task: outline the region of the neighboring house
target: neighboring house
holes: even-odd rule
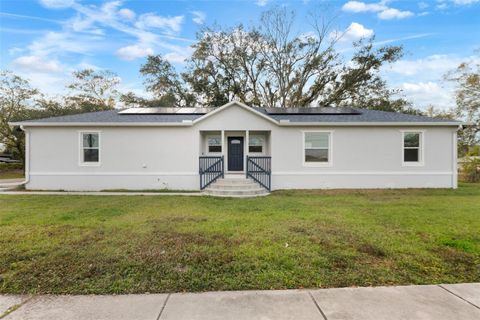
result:
[[[396,113],[360,109],[336,108],[308,108],[286,109],[251,108],[236,101],[215,109],[194,109],[150,108],[106,111],[12,123],[26,131],[26,189],[102,190],[109,189],[175,189],[192,190],[199,189],[224,174],[238,173],[244,175],[248,164],[248,174],[266,187],[273,189],[358,188],[457,188],[457,132],[461,122]]]

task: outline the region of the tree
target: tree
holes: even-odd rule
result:
[[[445,110],[438,109],[433,106],[434,105],[429,105],[426,109],[426,110],[425,114],[430,117],[437,118],[454,120],[456,119],[456,115],[455,110],[451,109]]]
[[[106,71],[99,72],[89,69],[73,72],[74,80],[66,87],[70,89],[70,94],[66,97],[60,97],[53,99],[44,95],[30,85],[29,81],[19,76],[7,71],[0,72],[0,143],[4,144],[8,150],[13,151],[15,157],[24,161],[24,133],[18,128],[10,126],[8,122],[13,122],[87,112],[113,109],[120,93],[116,89],[120,81],[113,73]]]
[[[29,81],[7,71],[2,71],[0,74],[0,142],[4,144],[6,148],[14,152],[14,156],[24,161],[24,136],[22,131],[17,128],[10,126],[8,122],[20,121],[28,117],[29,111],[33,104],[38,91],[30,86]]]
[[[69,95],[66,98],[66,105],[72,108],[86,112],[109,110],[113,109],[120,95],[117,89],[120,79],[112,72],[107,70],[103,71],[96,71],[92,69],[83,69],[85,70],[76,71],[72,73],[74,79],[67,87],[70,91]]]
[[[459,148],[465,152],[467,151],[469,147],[474,145],[479,142],[478,135],[480,131],[480,64],[471,61],[462,63],[454,70],[449,73],[445,76],[446,79],[455,83],[456,87],[455,95],[456,101],[456,105],[455,112],[457,117],[464,119],[471,124],[464,127],[464,129],[459,132]]]
[[[146,64],[142,66],[140,70],[141,74],[145,76],[145,82],[147,91],[152,92],[156,98],[157,101],[164,102],[170,102],[172,107],[177,106],[177,107],[184,106],[191,107],[194,103],[194,97],[185,89],[181,80],[170,63],[159,56],[149,56]],[[138,98],[135,98],[140,102],[143,101]]]
[[[193,55],[187,60],[184,72],[178,73],[169,62],[159,55],[148,57],[146,64],[142,66],[140,73],[145,77],[148,91],[152,92],[156,98],[171,97],[175,102],[175,106],[219,106],[231,100],[238,100],[248,105],[267,107],[343,106],[347,105],[368,108],[380,108],[392,111],[403,110],[407,105],[406,100],[393,98],[395,91],[389,90],[378,72],[383,65],[396,61],[402,56],[402,48],[397,46],[375,47],[372,39],[364,39],[355,43],[353,57],[347,62],[334,47],[342,35],[334,32],[330,32],[330,22],[314,16],[311,25],[313,31],[306,34],[297,34],[293,32],[295,15],[283,8],[277,8],[264,13],[258,25],[249,28],[239,25],[231,29],[223,29],[217,27],[205,28],[197,37],[197,42],[193,47]]]

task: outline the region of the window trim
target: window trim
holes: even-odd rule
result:
[[[419,167],[424,166],[425,162],[424,150],[425,150],[424,138],[426,130],[400,130],[401,134],[401,156],[402,166],[405,167]],[[407,133],[415,133],[420,135],[419,138],[419,161],[414,162],[412,161],[405,161],[404,159],[405,147],[405,134],[409,134]]]
[[[223,153],[223,146],[222,142],[223,142],[222,138],[222,134],[208,134],[210,135],[206,135],[206,153],[210,155],[218,155]],[[209,138],[211,138],[212,137],[218,137],[220,138],[220,142],[219,146],[221,147],[221,151],[219,152],[210,152],[209,149]]]
[[[101,131],[95,130],[81,130],[83,131],[78,131],[79,147],[78,149],[79,151],[78,165],[81,166],[89,166],[87,167],[96,166],[101,166]],[[83,149],[84,151],[83,142],[83,135],[85,134],[98,134],[98,161],[96,162],[84,162],[84,154]]]
[[[302,163],[304,167],[329,167],[333,166],[333,138],[334,130],[306,130],[302,131]],[[328,161],[326,162],[306,162],[305,159],[305,143],[306,133],[328,133]]]
[[[249,134],[248,141],[248,150],[247,148],[248,154],[263,155],[265,154],[266,144],[266,135],[262,134]],[[262,151],[260,152],[251,152],[250,149],[250,139],[253,137],[261,137],[262,142],[261,147],[262,147]]]

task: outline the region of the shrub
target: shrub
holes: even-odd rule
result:
[[[464,180],[468,182],[479,182],[480,180],[480,158],[473,156],[467,156],[465,161],[463,165],[463,172]]]

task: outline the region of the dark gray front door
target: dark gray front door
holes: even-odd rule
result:
[[[243,141],[244,141],[243,137],[228,137],[228,171],[243,171],[244,146]]]

